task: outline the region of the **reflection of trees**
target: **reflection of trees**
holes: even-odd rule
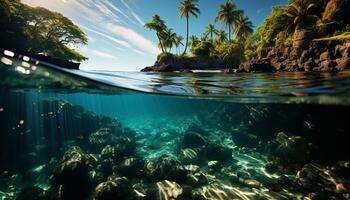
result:
[[[69,19],[59,13],[40,7],[31,7],[21,3],[20,0],[1,0],[0,5],[0,20],[2,27],[0,31],[0,48],[8,49],[22,53],[27,53],[31,54],[44,53],[50,56],[57,57],[63,59],[80,61],[88,59],[69,47],[82,44],[86,44],[88,40],[84,32]]]

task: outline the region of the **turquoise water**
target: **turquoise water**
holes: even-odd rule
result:
[[[348,123],[350,88],[350,72],[319,74],[307,73],[251,74],[187,73],[146,73],[81,71],[65,70],[43,63],[0,56],[0,199],[178,199],[349,199],[350,167],[347,135],[349,131]]]

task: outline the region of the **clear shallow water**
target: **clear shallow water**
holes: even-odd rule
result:
[[[64,70],[39,64],[1,57],[0,70],[0,198],[7,199],[221,199],[348,199],[350,174],[347,135],[349,131],[348,123],[349,105],[349,72],[335,74],[291,73],[269,74],[242,74],[226,75],[214,73],[172,74],[109,72],[91,72]]]

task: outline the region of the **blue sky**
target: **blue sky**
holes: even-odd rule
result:
[[[159,14],[166,22],[169,27],[173,28],[176,33],[185,36],[186,32],[185,27],[185,20],[179,18],[178,11],[180,0],[22,0],[23,2],[33,6],[42,6],[61,13],[73,20],[73,22],[77,24],[87,33],[89,40],[89,45],[77,47],[78,51],[90,59],[82,63],[81,69],[90,70],[133,71],[138,71],[144,67],[153,64],[159,51],[157,47],[157,39],[154,32],[147,30],[143,27],[144,23],[150,21],[153,14]],[[282,4],[286,4],[288,0],[234,0],[238,7],[244,10],[245,14],[253,21],[254,26],[258,27],[269,13],[274,5]],[[225,2],[225,0],[199,0],[201,14],[198,19],[194,18],[190,20],[190,34],[201,36],[208,24],[213,23],[221,3]],[[224,28],[220,23],[216,23],[216,28]]]

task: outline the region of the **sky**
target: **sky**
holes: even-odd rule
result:
[[[149,22],[154,14],[160,15],[165,21],[168,27],[173,28],[176,33],[185,36],[186,34],[186,20],[179,18],[178,9],[181,0],[22,0],[22,2],[32,6],[41,6],[61,13],[72,20],[76,24],[87,34],[89,40],[88,45],[82,46],[78,46],[77,50],[89,59],[81,64],[81,69],[86,70],[130,71],[138,71],[147,66],[153,65],[157,55],[160,51],[157,46],[158,41],[155,33],[144,28],[144,24]],[[233,0],[237,5],[238,8],[244,10],[245,14],[250,18],[256,28],[258,27],[269,13],[274,5],[286,4],[288,0]],[[199,4],[201,12],[199,18],[190,18],[190,35],[196,35],[200,37],[209,23],[215,23],[214,19],[218,12],[220,4],[227,0],[199,0]],[[221,23],[217,22],[215,27],[220,30],[225,28]]]

